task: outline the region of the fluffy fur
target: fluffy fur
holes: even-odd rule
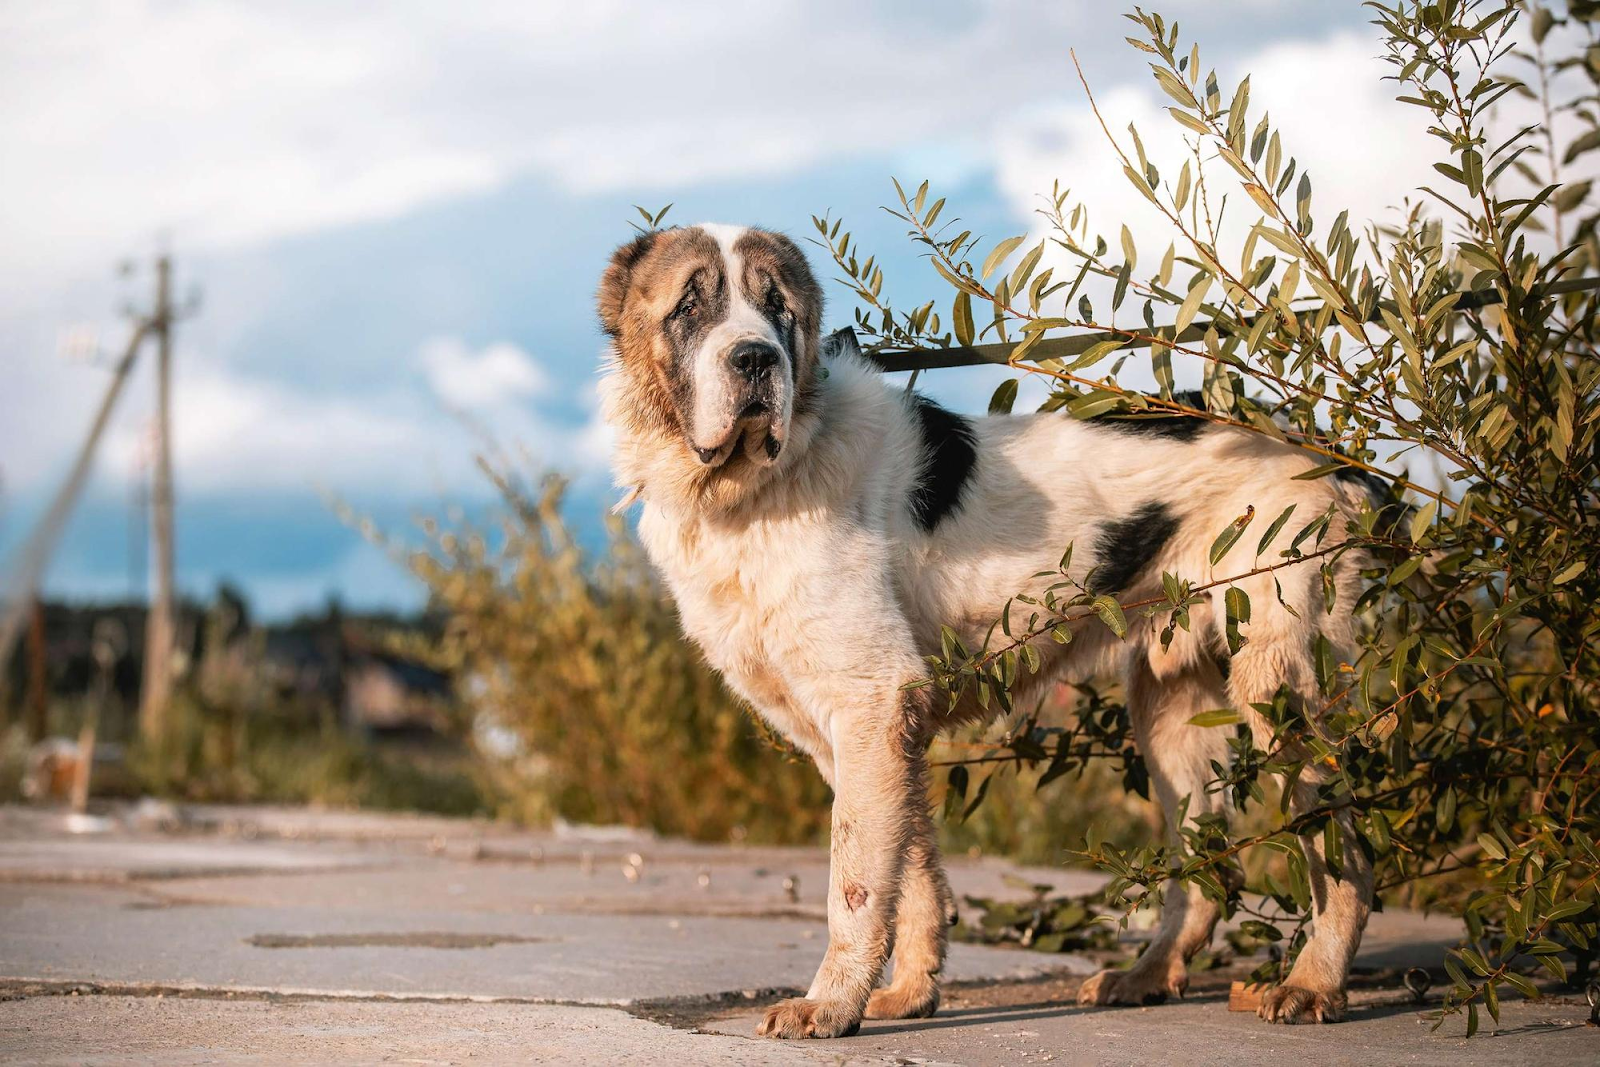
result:
[[[1012,594],[1041,591],[1069,543],[1074,577],[1126,601],[1156,594],[1163,570],[1201,582],[1249,570],[1259,525],[1214,569],[1207,558],[1215,534],[1252,506],[1269,520],[1292,502],[1305,522],[1334,505],[1354,512],[1357,489],[1331,480],[1293,481],[1317,460],[1258,434],[1173,420],[1150,426],[1075,421],[1057,413],[962,420],[892,386],[858,352],[848,331],[823,341],[820,292],[803,257],[788,239],[764,231],[704,226],[652,234],[619,250],[600,285],[600,316],[615,346],[603,383],[604,411],[617,432],[616,479],[643,496],[639,535],[674,596],[686,630],[734,690],[809,756],[833,789],[828,951],[807,994],[769,1009],[760,1031],[780,1038],[853,1034],[864,1017],[920,1017],[936,1010],[950,898],[927,805],[925,751],[936,732],[979,714],[975,705],[949,710],[925,688],[903,688],[924,676],[945,624],[976,648]],[[1138,741],[1173,836],[1175,819],[1222,811],[1209,762],[1228,758],[1224,732],[1188,725],[1192,714],[1228,705],[1243,710],[1264,747],[1271,729],[1249,709],[1286,685],[1312,709],[1321,705],[1309,650],[1319,629],[1344,659],[1353,640],[1348,616],[1326,613],[1316,564],[1278,570],[1285,607],[1268,573],[1239,581],[1254,606],[1245,646],[1227,660],[1220,601],[1193,612],[1193,626],[1163,651],[1154,622],[1136,620],[1120,643],[1097,624],[1080,627],[1072,643],[1038,642],[1043,671],[1019,683],[1018,699],[1061,678],[1114,668],[1123,672]],[[1344,1010],[1346,977],[1369,910],[1373,875],[1358,850],[1349,849],[1339,881],[1322,861],[1320,840],[1306,840],[1316,913],[1314,933],[1287,982],[1268,995],[1261,1015],[1273,1021],[1333,1020]],[[1154,941],[1131,969],[1095,975],[1080,993],[1084,1004],[1136,1004],[1184,992],[1187,961],[1207,943],[1219,913],[1197,892],[1169,891]],[[739,344],[776,345],[781,358],[756,376],[730,361]],[[1341,606],[1353,602],[1360,559],[1348,555],[1335,568]],[[1291,522],[1258,558],[1274,562],[1300,522]],[[1314,803],[1314,770],[1296,783],[1294,804]],[[892,950],[893,982],[876,989]]]

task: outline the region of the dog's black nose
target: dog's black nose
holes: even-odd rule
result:
[[[779,363],[779,350],[774,346],[764,341],[745,341],[736,346],[729,357],[730,364],[736,372],[748,379],[752,379]]]

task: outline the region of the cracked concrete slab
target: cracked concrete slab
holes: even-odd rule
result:
[[[459,911],[444,894],[427,909],[276,907],[195,904],[163,906],[159,896],[114,886],[0,885],[0,977],[98,982],[167,983],[182,987],[355,995],[512,998],[573,1003],[628,1004],[654,999],[710,996],[747,989],[797,989],[807,986],[826,945],[826,923],[811,919]],[[947,973],[957,980],[1089,971],[1089,962],[1069,955],[1050,956],[959,944],[952,952]],[[334,942],[375,937],[377,943],[292,950],[262,947],[254,939],[315,937]],[[439,948],[404,942],[420,934],[477,937],[495,944],[472,948]],[[297,878],[284,879],[284,892],[292,896]]]
[[[1586,1025],[1588,1009],[1576,1000],[1502,1001],[1499,1026],[1484,1016],[1482,1032],[1473,1039],[1464,1038],[1464,1021],[1458,1016],[1436,1032],[1426,1011],[1389,991],[1353,992],[1350,1018],[1340,1024],[1287,1026],[1266,1024],[1252,1014],[1226,1011],[1226,993],[1218,989],[1179,1002],[1140,1008],[1078,1008],[1072,1001],[1073,985],[1013,989],[997,997],[978,990],[955,990],[935,1018],[864,1023],[858,1036],[826,1042],[840,1057],[883,1057],[898,1062],[952,1062],[993,1065],[1184,1063],[1196,1067],[1239,1067],[1243,1064],[1313,1063],[1319,1065],[1407,1064],[1446,1067],[1481,1064],[1587,1065],[1600,1061],[1600,1029]],[[762,1010],[753,1008],[732,1011],[702,1025],[707,1031],[733,1036],[752,1035]]]
[[[152,822],[108,816],[105,833],[73,836],[59,814],[0,808],[0,980],[0,1047],[0,1059],[34,1062],[309,1062],[393,1059],[772,1063],[861,1062],[1041,1063],[1184,1059],[1240,1065],[1301,1054],[1325,1062],[1593,1062],[1600,1031],[1575,1033],[1587,1009],[1567,1003],[1508,1004],[1504,1035],[1462,1046],[1417,1024],[1414,1009],[1384,1008],[1381,990],[1352,1024],[1288,1032],[1225,1013],[1216,994],[1225,973],[1197,975],[1198,1002],[1120,1012],[1087,1012],[1071,1006],[1077,985],[1095,966],[1088,958],[953,945],[944,1009],[931,1021],[870,1023],[847,1041],[780,1045],[751,1038],[760,1005],[807,985],[826,945],[823,850],[696,845],[613,828],[570,828],[540,834],[471,821],[272,809],[190,808]],[[1356,965],[1362,973],[1436,961],[1460,934],[1456,920],[1397,911],[1375,915]],[[1019,898],[1033,882],[1080,894],[1102,884],[1097,874],[956,857],[949,872],[957,894]],[[716,1036],[689,1032],[694,1025],[727,1031]]]
[[[63,841],[0,841],[0,882],[114,882],[260,873],[285,873],[371,866],[387,862],[384,857],[273,843],[175,840],[121,840],[83,839]]]
[[[169,880],[154,890],[166,896],[187,901],[262,906],[290,905],[334,909],[426,909],[447,901],[451,911],[515,911],[554,910],[599,913],[731,915],[823,918],[828,866],[820,849],[788,852],[725,850],[713,860],[703,856],[688,857],[643,847],[626,854],[590,854],[588,860],[512,862],[494,859],[458,859],[448,854],[423,863],[412,857],[397,858],[380,879],[361,869],[310,872],[289,882],[272,875],[226,875]],[[956,862],[950,866],[951,883],[959,896],[1018,896],[1015,868],[991,863]],[[1048,874],[1059,892],[1089,893],[1104,881],[1088,871],[1033,872],[1029,882]]]
[[[760,1067],[841,1063],[837,1050],[816,1046],[759,1045],[744,1039],[674,1030],[613,1009],[531,1005],[236,1001],[141,997],[82,997],[50,996],[0,1003],[0,1047],[8,1061],[41,1064],[212,1064],[443,1063],[522,1064],[627,1063],[641,1067],[681,1067],[684,1063]],[[864,1052],[843,1061],[866,1065],[890,1061]]]

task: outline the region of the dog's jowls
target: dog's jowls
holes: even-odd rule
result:
[[[735,691],[812,758],[834,791],[828,900],[830,945],[807,995],[770,1008],[760,1032],[780,1037],[850,1035],[864,1018],[922,1017],[937,1009],[949,895],[929,814],[924,761],[929,740],[944,727],[980,716],[975,704],[948,711],[917,687],[945,623],[976,648],[1013,593],[1042,591],[1069,542],[1075,578],[1126,601],[1155,594],[1164,570],[1201,582],[1253,569],[1246,540],[1214,568],[1207,557],[1214,535],[1250,507],[1270,517],[1295,504],[1297,517],[1258,556],[1274,563],[1297,527],[1328,509],[1356,510],[1358,489],[1335,479],[1291,480],[1317,465],[1312,456],[1251,433],[1183,418],[1082,422],[1057,414],[965,419],[888,383],[860,356],[848,331],[823,340],[821,292],[801,252],[784,236],[759,230],[707,225],[650,233],[618,250],[601,281],[598,311],[615,350],[603,382],[604,412],[617,433],[616,479],[643,496],[639,535],[674,596],[686,629]],[[1019,683],[1018,699],[1063,676],[1116,667],[1123,672],[1137,738],[1168,821],[1221,812],[1224,797],[1204,787],[1228,755],[1225,732],[1188,724],[1201,711],[1266,702],[1285,684],[1313,711],[1321,705],[1310,649],[1319,630],[1345,660],[1353,638],[1348,614],[1325,612],[1318,565],[1306,564],[1239,580],[1254,606],[1245,645],[1230,658],[1221,634],[1221,591],[1163,651],[1153,622],[1137,619],[1121,643],[1099,626],[1081,627],[1072,643],[1038,642],[1043,671]],[[1306,839],[1316,915],[1313,935],[1286,982],[1266,996],[1262,1016],[1278,1021],[1338,1019],[1344,1009],[1346,976],[1369,911],[1373,876],[1360,850],[1346,849],[1341,878],[1331,877],[1317,840]],[[1208,943],[1219,911],[1198,892],[1168,891],[1156,938],[1131,969],[1095,975],[1079,996],[1087,1004],[1137,1004],[1184,992],[1187,960]],[[1346,554],[1333,570],[1341,605],[1352,603],[1361,559]],[[1318,784],[1309,771],[1294,786],[1297,806],[1313,805]],[[876,989],[893,946],[893,983]],[[1256,715],[1257,744],[1268,746],[1271,728]]]

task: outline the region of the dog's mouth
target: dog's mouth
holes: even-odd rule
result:
[[[711,447],[702,447],[690,441],[691,448],[704,466],[717,467],[742,458],[757,464],[769,464],[777,459],[783,448],[783,429],[781,421],[768,401],[763,399],[751,399],[738,413],[721,442]]]

